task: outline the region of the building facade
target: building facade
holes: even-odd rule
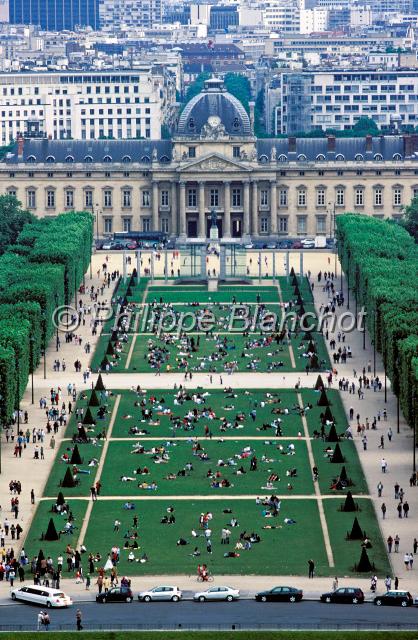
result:
[[[99,12],[99,6],[100,0],[9,0],[9,22],[13,24],[28,24],[40,26],[42,29],[50,31],[73,30],[78,26],[90,26],[95,30],[100,29]]]
[[[309,131],[313,129],[334,129],[338,130],[351,129],[361,117],[371,117],[383,132],[393,131],[398,128],[407,127],[414,127],[418,125],[418,71],[414,70],[397,71],[393,70],[380,71],[366,70],[311,71],[292,73],[284,73],[282,77],[282,90],[281,133],[291,133],[296,131]],[[300,118],[300,102],[305,103],[303,128],[294,129],[294,125]],[[303,97],[299,101],[294,99],[294,85],[303,85]],[[306,127],[309,118],[311,127]]]
[[[150,28],[162,23],[162,0],[101,0],[99,9],[101,28],[115,32],[123,28],[137,28],[139,27]]]
[[[175,101],[175,78],[160,66],[157,71],[149,64],[134,71],[80,72],[10,73],[0,74],[0,144],[6,144],[34,125],[41,134],[54,139],[77,139],[86,140],[104,138],[132,138],[161,139],[161,125],[169,120],[172,105]]]
[[[402,215],[402,207],[418,194],[418,135],[356,138],[319,138],[255,139],[252,128],[252,114],[248,115],[239,101],[225,91],[220,80],[207,81],[204,91],[190,101],[181,114],[176,135],[170,140],[103,141],[19,140],[13,151],[0,162],[0,192],[13,195],[38,216],[47,216],[70,210],[90,209],[97,217],[97,234],[102,236],[121,231],[163,231],[175,239],[208,238],[211,210],[216,209],[222,238],[233,238],[332,235],[335,216],[346,211],[395,219]]]

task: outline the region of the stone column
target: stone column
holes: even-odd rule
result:
[[[248,181],[244,183],[244,216],[243,233],[248,236],[250,233],[250,184]]]
[[[205,184],[202,180],[199,184],[199,195],[198,204],[199,212],[198,235],[199,238],[206,238],[205,202]]]
[[[270,233],[276,235],[278,230],[277,227],[277,183],[275,179],[270,181],[270,210],[271,220],[270,229]]]
[[[177,185],[174,181],[171,184],[171,234],[176,236],[178,235],[177,214]]]
[[[157,181],[153,181],[152,184],[152,231],[159,231],[159,186]]]
[[[252,230],[251,232],[253,236],[258,235],[258,183],[253,181],[252,186]]]
[[[186,186],[185,182],[180,182],[179,208],[180,210],[180,218],[179,220],[180,224],[179,226],[180,236],[184,238],[186,237],[186,211],[185,202],[186,190]]]
[[[231,199],[230,186],[230,182],[224,182],[224,219],[223,236],[229,238],[231,237]]]

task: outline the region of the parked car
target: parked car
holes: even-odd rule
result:
[[[253,243],[248,243],[244,245],[244,248],[247,249],[253,249],[254,247]]]
[[[266,591],[263,591],[256,594],[255,599],[260,602],[298,602],[302,600],[303,596],[303,591],[299,589],[294,588],[285,586],[278,586]]]
[[[382,595],[374,597],[374,604],[378,606],[384,605],[395,606],[401,606],[403,607],[412,606],[413,603],[413,599],[411,595],[408,591],[392,590]]]
[[[341,587],[332,592],[322,594],[320,598],[321,602],[330,603],[339,603],[360,604],[364,602],[364,595],[363,591],[359,588],[353,587]]]
[[[11,596],[12,600],[17,600],[43,606],[49,608],[56,608],[67,607],[73,604],[72,599],[61,590],[42,586],[32,585],[15,588],[11,590]]]
[[[195,601],[203,602],[208,601],[222,600],[230,602],[239,599],[240,595],[239,590],[231,588],[227,586],[213,586],[204,591],[198,592],[194,594],[193,599]]]
[[[292,248],[293,244],[293,241],[291,240],[280,240],[277,245],[278,247],[279,248],[284,249],[288,249]]]
[[[137,241],[133,240],[126,243],[126,249],[132,250],[136,250],[138,247]]]
[[[276,249],[276,244],[277,243],[271,242],[267,244],[267,249]]]
[[[96,596],[96,602],[100,603],[113,602],[125,602],[129,603],[133,601],[133,593],[131,589],[127,587],[114,587],[105,592],[103,592],[97,595]]]
[[[292,247],[294,249],[302,249],[303,247],[301,241],[297,240],[293,242]]]
[[[310,238],[306,238],[301,241],[301,244],[304,249],[310,249],[315,248],[315,240]]]
[[[175,602],[179,601],[182,597],[182,593],[177,586],[167,586],[158,586],[150,590],[141,592],[138,595],[138,600],[143,602],[160,601],[171,601]]]

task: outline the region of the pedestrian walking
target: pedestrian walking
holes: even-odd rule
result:
[[[404,518],[408,518],[409,510],[409,504],[406,500],[404,504],[403,505]]]
[[[412,553],[410,553],[409,556],[409,568],[412,572],[413,566],[414,558]]]
[[[392,536],[389,535],[387,539],[387,543],[388,553],[391,553],[392,551],[393,540]]]
[[[383,459],[382,457],[381,462],[381,467],[382,473],[386,474],[388,468],[388,464],[384,457]]]
[[[308,570],[309,568],[308,576],[309,578],[313,578],[314,576],[315,563],[314,562],[311,558],[309,561],[308,559]]]
[[[402,504],[400,501],[397,506],[398,516],[400,518],[402,518]]]
[[[31,503],[32,505],[35,504],[35,496],[34,489],[31,489],[30,495],[31,499]]]
[[[388,574],[385,579],[385,586],[388,592],[389,591],[391,590],[391,578]]]
[[[394,495],[395,499],[399,499],[399,493],[400,487],[399,483],[396,482],[394,486]]]
[[[404,556],[404,564],[407,571],[408,569],[408,572],[410,568],[409,561],[409,553],[405,553]]]
[[[77,631],[81,631],[83,629],[82,622],[82,614],[80,609],[77,609],[76,614],[76,627]]]
[[[386,511],[387,509],[385,503],[382,503],[381,508],[382,514],[382,518],[385,519]]]
[[[413,545],[413,551],[414,555],[416,555],[418,548],[418,542],[417,538],[414,538]]]
[[[399,578],[397,577],[395,577],[394,582],[394,586],[395,590],[398,590],[399,584]]]
[[[394,550],[396,554],[397,552],[398,554],[399,550],[400,539],[398,534],[396,534],[394,540]]]
[[[378,493],[378,497],[382,497],[383,486],[382,482],[379,482],[377,486]]]

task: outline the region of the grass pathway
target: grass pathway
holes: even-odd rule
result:
[[[323,535],[328,561],[330,568],[335,566],[328,528],[318,481],[314,482],[315,493],[317,500],[320,519]],[[312,448],[306,416],[302,414],[302,421],[311,469],[315,466],[315,461]],[[300,408],[303,409],[304,407],[302,396],[299,392],[297,396]]]
[[[288,343],[288,347],[291,364],[292,368],[295,369],[296,367],[296,363],[294,355],[293,348],[291,341],[289,339]],[[283,306],[283,298],[281,289],[280,282],[281,281],[277,280],[276,285],[280,302],[278,303]]]
[[[138,326],[140,317],[140,313],[135,313],[135,317],[133,329],[133,335],[125,366],[125,370],[129,369],[133,353],[135,348],[136,341],[138,334]],[[142,301],[140,304],[144,310],[146,297],[148,293],[149,285],[149,281],[145,288],[143,295]]]
[[[104,444],[100,461],[98,465],[95,482],[97,483],[100,479],[105,462],[113,428],[117,415],[119,404],[121,399],[121,395],[117,395],[107,433],[107,437]],[[90,519],[94,502],[90,500],[80,531],[78,543],[81,547],[83,543]]]
[[[145,495],[131,496],[121,495],[99,496],[97,501],[111,501],[122,500],[132,502],[145,500],[156,501],[160,501],[164,500],[168,502],[178,500],[193,500],[214,501],[219,500],[223,501],[246,500],[254,500],[261,495],[259,494],[227,495],[204,495],[191,495]],[[345,495],[331,494],[330,495],[320,494],[318,499],[317,495],[308,494],[306,495],[293,494],[285,496],[281,495],[281,499],[286,500],[313,500],[320,501],[328,499],[336,500],[337,499],[344,501]],[[89,501],[90,507],[94,506],[89,496],[71,496],[68,500],[75,501]],[[370,499],[371,496],[360,494],[353,494],[353,498],[358,499]],[[43,501],[54,500],[54,497],[41,497],[38,501]],[[81,535],[84,525],[84,523],[80,533],[80,545],[82,542]],[[334,567],[334,564],[329,565]]]

